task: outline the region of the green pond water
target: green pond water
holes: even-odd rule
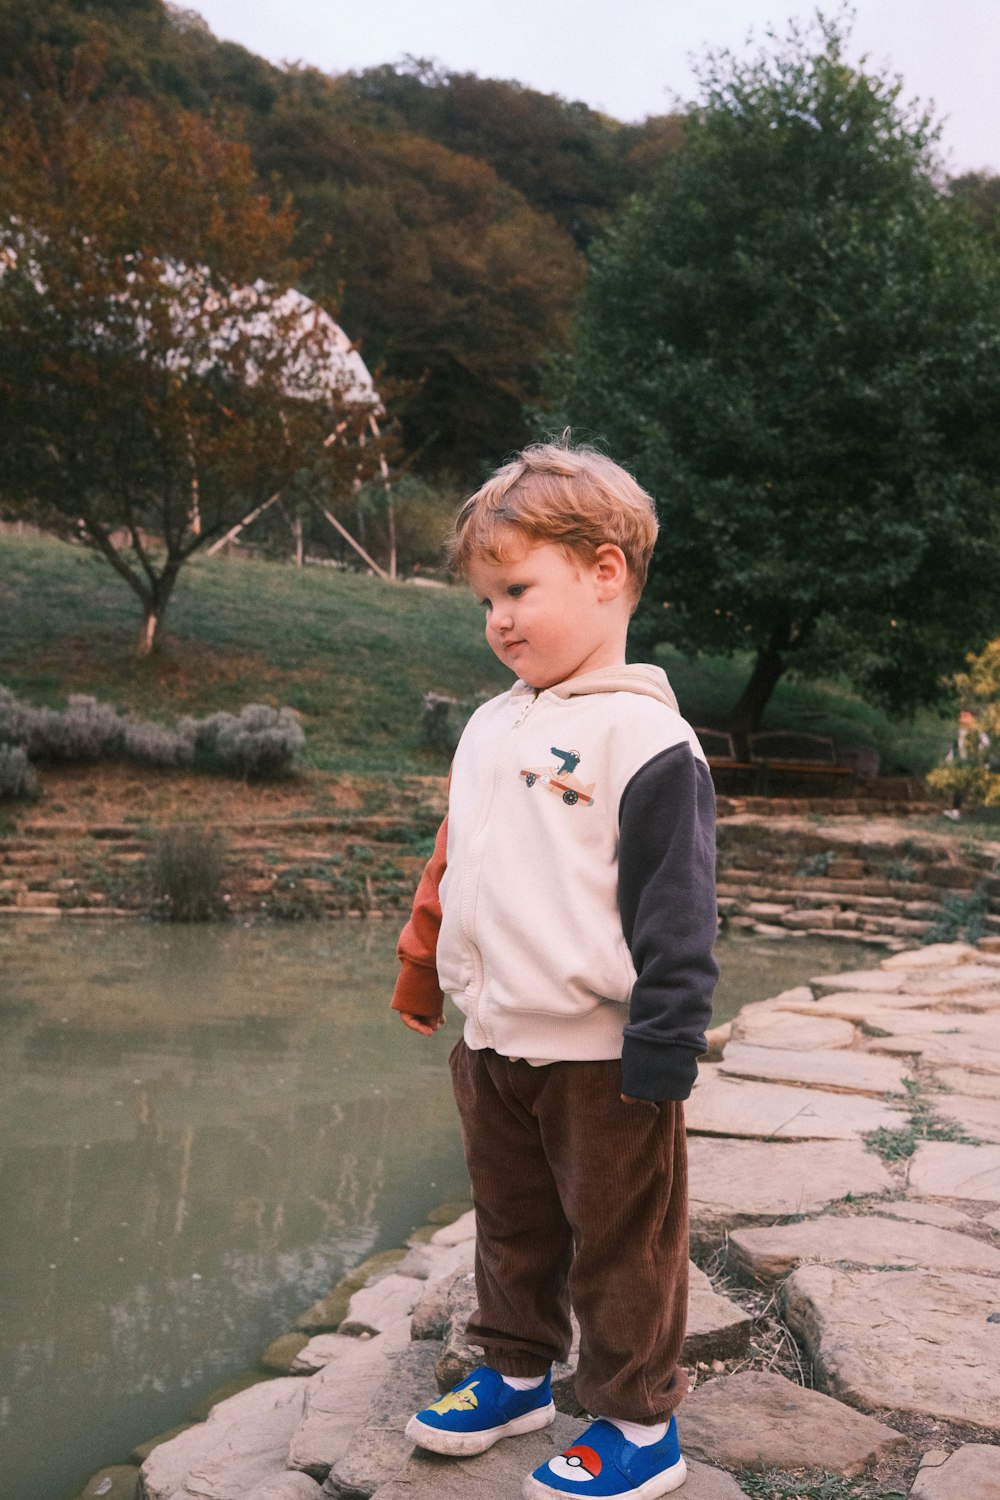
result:
[[[130,923],[21,920],[0,923],[0,1495],[15,1500],[68,1500],[98,1466],[126,1460],[133,1445],[182,1421],[204,1396],[258,1359],[261,1350],[348,1269],[376,1250],[398,1246],[435,1205],[468,1196],[445,1061],[458,1019],[432,1040],[407,1032],[386,1006],[395,973],[395,928],[378,923],[175,927]],[[776,943],[736,937],[721,942],[717,1019],[820,971],[871,965],[872,951],[853,944],[797,939]]]

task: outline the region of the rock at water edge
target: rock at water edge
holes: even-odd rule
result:
[[[366,1340],[338,1336],[341,1340],[322,1369],[308,1380],[296,1382],[305,1389],[305,1405],[288,1447],[288,1467],[303,1470],[321,1480],[349,1450],[356,1433],[366,1420],[373,1401],[389,1372],[391,1358],[409,1344],[384,1335]]]
[[[393,1357],[385,1381],[373,1397],[367,1414],[345,1454],[331,1470],[324,1486],[326,1494],[354,1500],[372,1495],[378,1487],[399,1473],[412,1453],[413,1445],[403,1430],[415,1412],[428,1405],[437,1395],[434,1374],[437,1351],[431,1343],[419,1341]]]
[[[143,1500],[186,1500],[191,1492],[209,1500],[226,1500],[249,1493],[255,1485],[285,1470],[288,1444],[301,1417],[306,1381],[288,1376],[255,1385],[213,1407],[207,1421],[156,1447],[142,1466]]]

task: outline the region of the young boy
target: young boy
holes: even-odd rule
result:
[[[600,453],[551,444],[529,447],[466,502],[457,516],[451,559],[484,606],[488,643],[519,680],[473,714],[454,756],[447,816],[400,941],[401,972],[392,1001],[408,1028],[428,1036],[444,1023],[443,996],[448,994],[465,1017],[464,1033],[449,1057],[476,1213],[476,1312],[466,1334],[484,1350],[485,1364],[408,1423],[407,1436],[433,1452],[467,1456],[554,1420],[549,1367],[569,1355],[571,1303],[581,1330],[576,1389],[580,1405],[597,1418],[574,1445],[525,1478],[526,1500],[573,1495],[651,1500],[677,1488],[686,1478],[672,1414],[687,1389],[679,1360],[685,1329],[688,1252],[685,1137],[682,1104],[694,1083],[715,981],[714,795],[707,763],[659,667],[624,664],[627,624],[643,587],[657,529],[653,501],[626,472]]]

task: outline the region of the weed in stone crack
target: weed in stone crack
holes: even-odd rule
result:
[[[882,1127],[867,1133],[863,1138],[867,1150],[878,1155],[887,1162],[904,1160],[912,1156],[922,1141],[940,1141],[973,1145],[984,1144],[979,1139],[966,1133],[958,1123],[936,1115],[933,1099],[929,1095],[940,1090],[932,1090],[920,1080],[908,1079],[904,1081],[906,1102],[903,1108],[909,1116],[907,1124],[896,1128]]]
[[[736,1476],[742,1492],[756,1500],[905,1500],[905,1492],[896,1490],[887,1491],[864,1479],[848,1479],[826,1472],[795,1475],[786,1471],[769,1470],[762,1472],[744,1470]]]

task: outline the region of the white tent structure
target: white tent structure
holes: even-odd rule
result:
[[[281,382],[289,397],[316,399],[317,391],[341,402],[369,407],[368,426],[375,440],[380,436],[378,417],[385,413],[367,365],[347,335],[328,313],[300,291],[291,288],[276,298],[260,284],[234,290],[231,299],[232,313],[215,332],[213,342],[220,350],[244,339],[251,343],[273,344],[277,329],[292,339]],[[382,568],[329,510],[323,509],[324,517],[381,579],[396,578],[395,528],[387,464],[382,457],[380,467],[389,503],[390,556],[388,572]],[[280,498],[278,491],[257,507],[207,549],[209,557],[235,542],[245,529]],[[342,433],[343,423],[329,434],[324,445],[331,446]],[[301,535],[299,531],[299,562],[301,558]],[[181,321],[187,316],[182,307]]]

